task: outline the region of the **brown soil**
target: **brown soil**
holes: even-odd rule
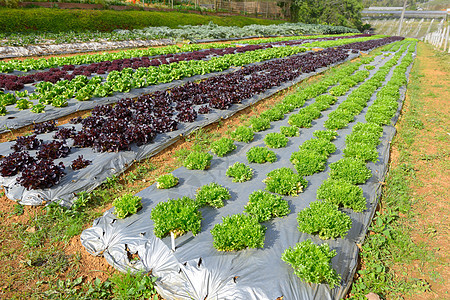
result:
[[[428,45],[419,42],[417,60],[417,68],[420,78],[420,83],[411,83],[418,86],[420,92],[419,97],[416,101],[424,105],[420,109],[418,117],[423,122],[424,127],[415,138],[413,145],[408,151],[412,154],[410,158],[411,162],[414,167],[416,179],[411,187],[414,197],[412,205],[412,210],[414,217],[403,222],[408,229],[413,242],[419,245],[423,245],[433,257],[429,259],[418,260],[409,265],[397,265],[391,267],[399,277],[404,277],[403,272],[407,274],[406,278],[417,278],[425,281],[430,284],[431,290],[418,295],[404,295],[404,299],[450,299],[449,289],[450,285],[450,244],[449,225],[450,205],[449,201],[450,181],[450,167],[449,163],[450,149],[449,104],[450,94],[449,88],[450,76],[450,56],[443,58]],[[400,164],[399,157],[399,149],[394,145],[391,156],[391,166]],[[405,102],[404,112],[409,110],[412,92],[408,92]],[[406,130],[406,124],[400,121],[397,127],[399,131]]]

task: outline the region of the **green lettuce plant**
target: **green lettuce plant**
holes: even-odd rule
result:
[[[172,232],[177,236],[180,236],[189,231],[190,231],[195,235],[199,233],[201,229],[201,213],[198,208],[196,201],[188,197],[184,197],[177,199],[169,199],[168,201],[159,203],[151,210],[151,218],[154,222],[154,235],[161,238]]]
[[[234,178],[231,180],[234,182],[244,182],[249,180],[253,177],[253,173],[252,169],[244,164],[245,163],[236,162],[236,163],[229,167],[226,172],[226,176]]]
[[[258,190],[249,195],[249,201],[245,207],[244,210],[247,214],[256,218],[260,222],[264,222],[276,217],[282,217],[288,215],[290,212],[289,204],[281,196],[272,194],[268,192],[260,190]]]
[[[298,151],[291,154],[290,160],[294,165],[299,175],[304,176],[314,175],[313,174],[324,170],[326,165],[327,160],[327,156],[323,154],[318,153],[314,151],[302,149]]]
[[[281,133],[269,133],[265,136],[264,140],[265,144],[270,148],[282,148],[287,146],[288,141],[289,141],[287,137]]]
[[[189,154],[185,159],[183,163],[183,167],[184,165],[187,169],[196,170],[204,170],[210,167],[211,161],[213,157],[211,154],[203,152],[194,151]]]
[[[236,145],[234,145],[234,141],[231,139],[225,137],[211,143],[211,151],[219,157],[222,157],[226,154],[236,149]]]
[[[309,283],[321,284],[326,283],[332,288],[340,284],[341,277],[331,266],[331,260],[336,254],[335,250],[330,251],[329,245],[325,243],[320,245],[316,245],[310,240],[306,240],[296,244],[293,248],[289,247],[282,255],[281,259],[288,264],[294,269],[294,273],[303,281]]]
[[[214,182],[203,186],[197,190],[196,200],[198,207],[202,207],[208,205],[217,208],[224,207],[224,200],[227,200],[231,198],[229,191],[224,187]]]
[[[251,148],[250,148],[248,152],[246,154],[247,158],[250,163],[260,163],[260,164],[268,162],[271,163],[275,162],[277,159],[275,152],[264,147],[259,147],[255,146]]]
[[[366,199],[363,195],[363,191],[361,187],[357,186],[346,181],[339,179],[337,180],[329,178],[323,182],[317,191],[317,199],[322,199],[327,202],[335,204],[341,207],[350,208],[357,212],[363,212],[366,208]]]
[[[215,225],[211,232],[214,240],[213,247],[220,251],[236,251],[248,248],[260,248],[264,247],[265,233],[266,228],[258,222],[257,218],[242,214],[236,214],[238,215],[227,216],[222,218],[222,223]]]
[[[266,188],[268,191],[283,195],[297,196],[298,194],[302,192],[307,185],[307,181],[303,179],[300,175],[296,174],[289,168],[283,167],[272,171],[267,174],[267,178],[262,181],[266,184]]]
[[[318,234],[321,239],[327,239],[340,237],[345,237],[352,224],[351,218],[344,213],[339,211],[337,205],[329,202],[316,201],[311,203],[309,208],[306,208],[299,212],[297,216],[298,226],[298,231],[310,234]]]
[[[371,171],[367,167],[363,161],[353,158],[344,158],[329,165],[331,170],[329,174],[330,178],[335,179],[340,179],[348,182],[354,184],[361,184],[366,182],[372,175]]]
[[[244,126],[239,126],[236,130],[231,133],[231,137],[235,140],[240,142],[244,142],[247,143],[253,140],[254,138],[254,132],[251,128]]]
[[[114,208],[115,206],[114,213],[117,217],[118,218],[122,219],[128,216],[129,215],[135,214],[142,206],[141,199],[141,197],[130,195],[132,194],[127,194],[115,199],[113,203]]]
[[[261,117],[253,117],[249,120],[252,130],[255,132],[263,131],[270,128],[270,122],[268,119]]]
[[[165,174],[160,176],[156,179],[157,183],[157,188],[160,189],[166,189],[171,188],[177,185],[179,181],[179,179],[172,174]]]
[[[281,126],[280,129],[280,133],[287,137],[292,137],[299,136],[300,134],[299,127],[295,125],[291,125],[293,126]]]

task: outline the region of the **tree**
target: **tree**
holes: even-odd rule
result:
[[[291,16],[293,21],[294,21],[312,24],[323,24],[338,25],[361,29],[362,25],[361,18],[361,12],[363,8],[362,0],[293,0],[291,7]]]

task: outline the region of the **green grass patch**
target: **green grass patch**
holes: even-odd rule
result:
[[[74,31],[78,32],[89,31],[93,31],[110,32],[116,29],[138,29],[153,26],[166,26],[172,28],[176,28],[180,25],[198,25],[207,24],[210,22],[223,26],[228,26],[232,25],[241,27],[246,25],[255,24],[267,25],[284,23],[283,21],[273,20],[267,20],[237,16],[230,16],[224,17],[174,12],[135,11],[92,10],[35,8],[23,9],[16,9],[0,8],[0,32],[17,32],[19,28],[23,32],[34,32],[38,31],[49,32],[63,32]]]

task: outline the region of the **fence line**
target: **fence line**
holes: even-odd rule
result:
[[[446,25],[448,26],[443,28],[442,27],[440,28],[436,31],[426,34],[423,41],[432,45],[439,50],[446,51],[448,45],[448,53],[450,53],[449,34],[450,36],[450,25]]]

